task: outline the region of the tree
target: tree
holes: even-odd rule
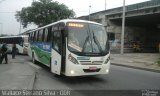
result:
[[[30,7],[26,7],[22,8],[22,10],[21,11],[17,11],[15,15],[16,18],[18,22],[21,22],[24,28],[28,26],[26,25],[33,23],[39,26],[40,27],[48,24],[59,20],[64,19],[70,18],[75,16],[75,15],[74,11],[69,9],[66,5],[58,3],[59,2],[53,1],[52,3],[52,0],[38,0],[40,1],[36,1],[32,2],[31,6]]]

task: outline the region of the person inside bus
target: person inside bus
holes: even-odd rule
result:
[[[0,60],[0,64],[2,64],[4,57],[5,59],[5,64],[8,64],[8,60],[7,53],[8,49],[6,44],[4,43],[1,48],[1,53],[2,55]]]
[[[15,59],[16,51],[17,51],[16,44],[13,44],[12,47],[12,59]]]

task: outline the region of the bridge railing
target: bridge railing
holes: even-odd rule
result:
[[[160,6],[160,0],[151,0],[153,1],[149,1],[135,4],[126,6],[126,12],[131,11],[138,10],[142,9],[156,6]],[[107,13],[110,14],[120,13],[124,10],[123,9],[122,7],[120,7],[116,8],[107,10]]]

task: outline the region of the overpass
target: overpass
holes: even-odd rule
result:
[[[158,45],[160,42],[160,0],[153,0],[145,2],[144,2],[126,6],[126,12],[125,33],[125,45],[124,45],[126,49],[128,48],[132,48],[133,42],[138,41],[142,44],[139,44],[144,48],[143,52],[158,52]],[[101,23],[105,26],[108,33],[109,33],[108,36],[110,37],[111,47],[112,49],[116,48],[120,48],[121,31],[122,19],[122,13],[123,9],[122,7],[118,7],[118,8],[111,9],[98,12],[91,14],[90,17],[92,21],[97,21],[95,22]],[[83,17],[78,17],[81,19],[88,19],[88,16],[81,16]]]
[[[156,28],[159,23],[160,25],[160,18],[159,20],[160,14],[160,1],[158,0],[153,0],[151,1],[145,2],[137,4],[133,4],[133,5],[126,6],[126,25],[129,26],[142,26],[146,27],[147,25],[147,27],[152,26],[152,27],[156,26]],[[111,21],[119,23],[121,23],[122,15],[122,7],[118,8],[117,8],[109,10],[108,14],[106,14],[106,18],[110,20]]]

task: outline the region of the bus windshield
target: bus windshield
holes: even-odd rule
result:
[[[108,45],[107,34],[103,26],[97,24],[85,23],[68,23],[68,47],[70,51],[76,54],[87,55],[104,55],[108,53]]]

